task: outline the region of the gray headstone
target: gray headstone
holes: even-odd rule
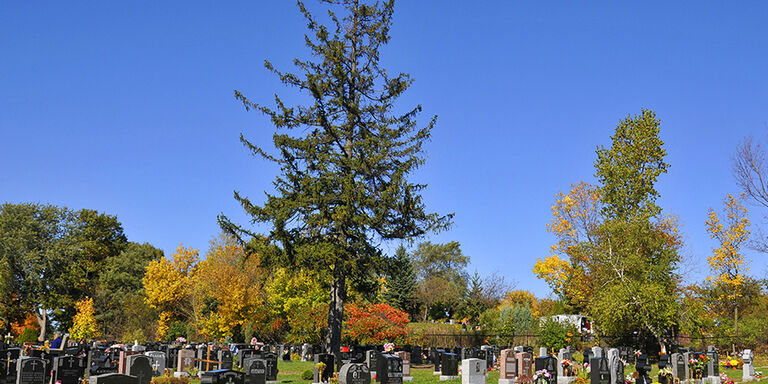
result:
[[[43,359],[31,357],[21,358],[18,361],[16,384],[45,384],[46,364]]]
[[[339,372],[339,384],[371,384],[371,376],[370,371],[367,365],[363,363],[349,363],[342,366]]]
[[[153,367],[152,369],[150,358],[142,354],[138,355],[134,355],[128,356],[126,362],[127,366],[126,375],[135,376],[138,380],[139,384],[150,384],[153,374]]]
[[[152,368],[153,372],[153,376],[160,376],[164,374],[166,367],[166,355],[164,352],[156,351],[151,351],[143,353],[150,359],[150,364]]]
[[[89,377],[89,384],[138,384],[138,378],[132,376],[116,373],[108,373],[110,374],[97,375]]]

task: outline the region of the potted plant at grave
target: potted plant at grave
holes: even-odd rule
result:
[[[665,367],[659,371],[658,378],[660,384],[672,384],[674,383],[674,379],[671,368]]]
[[[703,379],[704,371],[710,359],[704,354],[698,354],[690,359],[688,363],[692,378],[695,379]]]
[[[541,369],[543,370],[536,371],[533,376],[533,383],[536,384],[549,384],[552,377],[550,373],[545,369]]]
[[[575,376],[575,367],[572,361],[571,361],[567,359],[563,359],[561,363],[561,364],[563,368],[563,372],[564,376]]]

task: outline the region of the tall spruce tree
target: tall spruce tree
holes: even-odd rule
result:
[[[417,305],[416,295],[417,283],[413,263],[405,248],[401,245],[396,251],[394,257],[390,259],[386,277],[387,279],[387,289],[383,295],[384,300],[394,307],[406,312],[413,317],[416,313]]]
[[[277,164],[281,170],[274,183],[276,191],[267,194],[265,203],[258,205],[236,191],[235,197],[255,223],[271,223],[272,228],[265,242],[251,242],[271,245],[261,250],[262,261],[323,270],[330,276],[330,298],[327,345],[330,352],[337,352],[340,346],[344,305],[347,295],[347,280],[366,276],[381,254],[377,244],[388,239],[408,239],[447,227],[453,216],[427,212],[420,194],[426,185],[409,182],[408,176],[424,162],[422,146],[431,134],[435,118],[419,129],[414,118],[422,110],[420,105],[401,114],[393,112],[395,102],[413,82],[407,74],[390,75],[380,64],[380,50],[388,41],[395,1],[368,3],[357,0],[327,1],[330,26],[322,25],[299,1],[298,6],[307,21],[309,32],[304,38],[313,58],[306,60],[294,60],[298,73],[281,72],[267,60],[264,65],[286,84],[311,97],[311,104],[289,107],[276,95],[274,109],[252,102],[237,90],[234,95],[249,110],[255,109],[267,115],[276,128],[273,141],[276,150],[274,155],[241,135],[241,142],[255,155]],[[220,215],[219,222],[223,229],[241,238],[264,239]]]

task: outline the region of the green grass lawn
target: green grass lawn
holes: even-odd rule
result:
[[[308,381],[301,378],[301,374],[306,370],[313,370],[313,362],[291,361],[287,362],[279,360],[278,365],[279,372],[278,379],[283,383],[304,384],[311,383],[311,380]],[[436,384],[440,383],[451,384],[458,384],[461,382],[460,378],[441,382],[439,380],[439,376],[433,375],[433,370],[431,365],[411,369],[411,376],[413,376],[412,384]],[[742,370],[726,369],[721,369],[721,373],[724,372],[736,381],[741,381],[742,375]],[[758,360],[756,363],[756,371],[761,371],[768,374],[768,360]],[[487,384],[496,384],[499,377],[499,372],[489,372],[487,378]],[[650,374],[650,376],[656,383],[658,374],[658,368],[654,368]],[[634,366],[625,367],[625,376],[634,372]],[[761,384],[768,384],[768,378],[755,382]],[[199,384],[200,380],[192,380],[192,384]]]

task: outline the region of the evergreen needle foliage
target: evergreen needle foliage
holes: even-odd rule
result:
[[[422,106],[417,106],[400,115],[394,112],[395,102],[413,82],[407,74],[390,75],[380,64],[379,51],[388,42],[395,2],[367,4],[358,0],[327,1],[330,27],[322,24],[299,2],[299,9],[306,19],[309,33],[304,37],[312,58],[308,60],[294,60],[297,73],[281,72],[267,60],[264,65],[286,85],[310,96],[312,101],[309,105],[288,106],[276,95],[274,108],[254,103],[237,90],[234,95],[249,110],[257,110],[269,117],[276,128],[273,138],[275,154],[241,136],[242,143],[255,155],[279,165],[280,171],[274,182],[275,192],[267,194],[265,202],[261,206],[236,191],[235,197],[255,222],[272,224],[267,241],[274,246],[261,249],[262,261],[268,264],[278,262],[320,270],[331,277],[328,342],[331,352],[339,349],[347,279],[364,280],[381,255],[378,245],[383,240],[411,238],[448,227],[452,216],[427,212],[420,194],[426,185],[409,182],[408,176],[424,163],[423,146],[430,136],[436,117],[423,127],[418,127],[415,118]],[[239,237],[263,238],[221,216],[219,222],[224,230]]]

